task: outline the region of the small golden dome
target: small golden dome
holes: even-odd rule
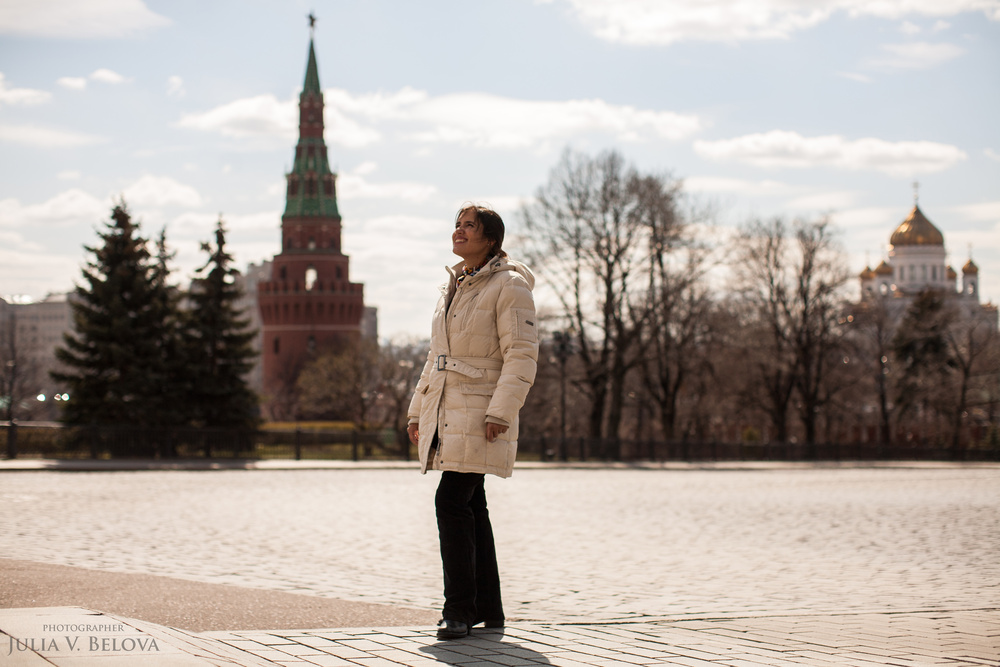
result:
[[[866,266],[864,270],[861,272],[859,277],[863,280],[869,280],[875,278],[876,274],[869,266]]]
[[[973,275],[978,274],[978,268],[970,258],[965,264],[962,268],[962,274],[971,274]]]
[[[944,245],[943,235],[923,214],[916,204],[909,215],[897,228],[891,236],[890,242],[893,246],[916,245]]]
[[[892,267],[883,259],[880,264],[875,268],[874,273],[877,275],[892,275],[893,271]]]
[[[949,280],[954,280],[957,278],[957,274],[953,268],[949,265],[950,266],[947,266],[946,274]]]

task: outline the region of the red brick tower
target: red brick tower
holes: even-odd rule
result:
[[[320,86],[313,42],[310,38],[307,69],[299,104],[299,139],[295,149],[294,167],[287,175],[286,205],[281,224],[281,252],[274,256],[270,280],[258,283],[258,300],[262,323],[263,396],[266,414],[273,418],[289,417],[282,408],[304,362],[313,353],[360,337],[362,316],[364,309],[363,284],[349,282],[349,258],[341,251],[341,221],[336,200],[336,174],[331,172],[324,137],[324,100]]]

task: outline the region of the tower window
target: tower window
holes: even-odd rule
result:
[[[279,354],[280,348],[280,341],[279,337],[275,337],[273,340],[273,352],[275,355]]]
[[[310,237],[308,240],[308,246],[307,246],[309,250],[315,250],[316,248],[316,243],[314,238]]]
[[[313,336],[309,336],[307,343],[307,350],[310,354],[314,354],[316,350],[316,341]]]
[[[315,285],[317,277],[317,271],[313,266],[309,266],[306,271],[305,276],[305,287],[306,291],[312,291]]]

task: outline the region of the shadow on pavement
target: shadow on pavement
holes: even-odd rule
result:
[[[553,664],[542,654],[512,641],[503,641],[505,631],[501,630],[479,631],[473,630],[473,634],[466,638],[454,640],[443,640],[438,643],[421,647],[420,651],[427,654],[442,663],[450,665],[468,664],[471,658],[480,658],[487,661],[491,658],[505,657],[518,659],[517,665],[529,660],[533,664],[549,665]]]

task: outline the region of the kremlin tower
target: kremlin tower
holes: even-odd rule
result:
[[[262,327],[262,395],[266,416],[280,419],[280,405],[289,394],[303,365],[312,354],[361,338],[364,310],[363,284],[350,282],[349,257],[343,254],[341,244],[342,221],[338,209],[336,194],[336,175],[331,171],[324,136],[324,99],[320,86],[313,40],[311,35],[304,84],[299,100],[299,137],[295,150],[293,167],[286,177],[286,204],[281,222],[281,252],[273,257],[270,279],[258,282],[257,295]]]

